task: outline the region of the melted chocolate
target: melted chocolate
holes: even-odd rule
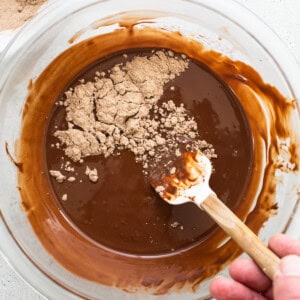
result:
[[[172,206],[164,202],[150,186],[148,178],[143,175],[141,164],[137,164],[132,153],[123,151],[120,156],[114,156],[107,158],[101,156],[85,158],[83,164],[77,163],[75,169],[78,174],[76,182],[72,183],[57,183],[55,179],[51,178],[51,184],[58,199],[66,214],[83,232],[96,241],[115,250],[136,254],[150,255],[171,252],[198,244],[207,238],[216,227],[208,215],[191,204]],[[214,145],[218,156],[214,161],[215,171],[211,179],[212,187],[223,201],[232,208],[236,208],[244,196],[252,171],[252,138],[249,125],[238,100],[228,87],[218,76],[198,62],[191,60],[188,68],[183,74],[166,84],[164,94],[161,99],[160,103],[172,99],[178,107],[182,102],[191,115],[195,117],[201,138]],[[46,157],[47,163],[46,174],[51,170],[59,170],[61,164],[69,159],[63,155],[63,151],[50,146],[59,142],[53,135],[57,128],[68,128],[65,119],[65,108],[61,106],[54,106],[46,135]],[[106,57],[81,72],[70,86],[78,85],[78,79],[93,80],[96,71],[107,71],[115,65],[131,60],[136,55],[150,56],[152,49],[133,49]],[[99,169],[100,179],[96,184],[90,182],[84,172],[86,166]],[[67,201],[60,200],[65,193],[69,196]],[[125,60],[123,53],[129,54]],[[174,91],[170,90],[171,85],[175,87]]]
[[[138,29],[134,27],[135,18],[128,26],[110,33],[94,37],[75,44],[54,60],[30,86],[29,95],[24,108],[22,130],[17,152],[17,160],[24,166],[19,172],[20,194],[30,222],[41,243],[54,258],[68,270],[85,279],[131,291],[136,291],[146,286],[148,293],[160,294],[185,289],[195,290],[200,282],[214,275],[241,252],[234,242],[226,239],[226,235],[220,230],[212,231],[212,225],[198,220],[200,212],[189,206],[169,207],[152,192],[140,173],[140,168],[125,151],[119,159],[112,157],[105,161],[99,157],[90,158],[85,162],[99,167],[100,182],[96,185],[89,184],[81,203],[69,197],[62,210],[57,199],[61,192],[54,186],[57,195],[54,194],[45,171],[46,165],[45,136],[47,121],[56,100],[78,74],[99,59],[126,49],[169,48],[179,53],[184,53],[192,59],[192,65],[186,73],[172,83],[176,88],[172,95],[167,85],[164,97],[173,97],[184,102],[197,119],[202,136],[215,146],[220,157],[213,162],[216,170],[211,184],[220,196],[255,233],[259,232],[265,222],[275,211],[274,197],[276,186],[275,170],[279,167],[276,163],[278,152],[277,140],[290,138],[290,151],[296,164],[295,170],[299,169],[299,138],[291,128],[298,117],[295,101],[287,99],[275,88],[265,83],[254,69],[242,62],[232,60],[219,53],[205,49],[199,42],[184,37],[178,33],[149,28]],[[166,231],[166,239],[158,247],[148,244],[148,236],[140,238],[136,232],[128,233],[130,226],[145,233],[147,229],[145,222],[147,218],[153,222],[156,216],[161,217],[160,226],[172,219],[171,213],[185,222],[183,231]],[[114,229],[112,224],[122,225],[116,217],[108,222],[97,217],[104,214],[100,208],[113,216],[117,215],[130,221],[127,227],[121,228],[125,234],[124,239],[116,235],[121,229]],[[113,238],[102,230],[100,243],[95,241],[100,235],[89,237],[93,231],[94,221],[109,225],[109,232],[116,234]],[[110,181],[119,183],[114,189],[116,194],[110,195],[111,202],[100,195],[93,200],[92,193],[108,193],[108,188],[101,185],[103,181],[111,185]],[[253,157],[254,167],[251,174],[251,153],[252,143],[243,110],[246,114],[253,136]],[[160,242],[163,237],[152,222],[150,231]],[[125,191],[134,197],[123,198],[124,210],[117,194]],[[165,255],[129,255],[138,251],[145,253],[168,253]],[[53,162],[59,162],[62,152],[55,152]],[[119,169],[127,176],[117,181]],[[189,221],[198,227],[195,235]],[[126,218],[125,211],[130,212],[135,218]],[[169,252],[171,246],[181,250],[173,253]],[[52,116],[64,118],[63,111]],[[211,232],[209,238],[205,228],[204,223]],[[209,89],[205,89],[207,82],[213,85]],[[82,194],[80,185],[76,184],[78,192]],[[135,211],[127,204],[132,201]],[[80,215],[77,208],[84,208]],[[199,82],[196,78],[202,78],[203,82]],[[117,252],[111,248],[127,252]],[[84,219],[91,223],[84,224]]]

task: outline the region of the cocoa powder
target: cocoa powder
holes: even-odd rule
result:
[[[165,84],[178,76],[188,68],[189,60],[183,55],[174,55],[173,51],[160,50],[153,52],[151,56],[136,56],[125,64],[118,64],[106,72],[96,71],[94,81],[85,82],[81,79],[79,84],[65,93],[65,99],[61,99],[56,105],[66,106],[66,120],[68,124],[68,130],[57,130],[53,135],[59,139],[58,148],[62,149],[67,157],[74,162],[83,162],[85,157],[100,155],[107,157],[125,150],[133,152],[137,161],[143,164],[144,174],[148,176],[148,168],[159,164],[164,157],[171,155],[180,156],[182,150],[201,149],[209,158],[216,157],[213,147],[205,141],[200,141],[197,125],[194,119],[183,105],[177,106],[171,99],[158,105],[158,102],[163,94]],[[99,179],[94,176],[89,179],[94,182]]]
[[[21,26],[35,15],[42,4],[46,3],[46,0],[0,0],[0,31],[5,30],[11,29],[15,29]]]

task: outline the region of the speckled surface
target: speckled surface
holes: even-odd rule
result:
[[[299,62],[300,64],[300,21],[299,17],[300,7],[300,0],[235,0],[244,5],[264,20],[279,36],[286,44]],[[7,300],[11,299],[18,300],[39,300],[46,299],[38,294],[30,287],[14,272],[0,254],[0,300]],[[0,33],[0,53],[14,33],[10,32],[3,33]],[[299,221],[299,227],[300,225],[300,219]]]

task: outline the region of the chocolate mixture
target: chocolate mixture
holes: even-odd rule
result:
[[[51,177],[51,183],[57,198],[69,218],[87,235],[98,242],[113,249],[133,254],[140,254],[149,255],[171,252],[198,244],[209,236],[216,227],[207,214],[197,209],[191,204],[176,206],[171,206],[165,203],[150,186],[148,177],[143,174],[143,167],[141,163],[136,163],[133,154],[124,149],[120,154],[107,157],[103,155],[92,156],[84,158],[83,163],[75,162],[72,174],[78,174],[74,182],[59,183]],[[164,85],[164,93],[157,106],[171,99],[178,107],[183,103],[191,115],[195,117],[201,139],[205,140],[214,145],[219,158],[213,160],[215,171],[211,180],[212,187],[223,201],[233,209],[237,207],[244,196],[252,171],[252,136],[244,112],[235,96],[221,79],[206,67],[192,59],[187,69],[174,79]],[[50,146],[57,144],[58,140],[55,136],[55,132],[59,129],[67,129],[68,125],[65,117],[66,111],[65,106],[56,105],[52,110],[46,140],[46,153],[47,165],[46,174],[50,170],[58,170],[69,159],[62,150]],[[73,81],[69,87],[74,88],[83,78],[85,82],[93,81],[96,72],[108,72],[113,66],[130,61],[137,56],[150,56],[154,49],[132,49],[105,57],[82,71]],[[86,167],[98,169],[99,180],[93,185],[85,175]],[[67,201],[60,200],[66,193]],[[162,168],[162,163],[156,167]],[[71,173],[62,172],[67,175]]]
[[[164,93],[161,101],[173,99],[178,105],[181,101],[196,120],[200,137],[215,147],[218,158],[213,161],[215,172],[210,183],[218,194],[254,232],[258,233],[267,219],[277,211],[274,197],[276,186],[275,172],[285,167],[291,172],[299,170],[299,136],[291,134],[292,123],[299,117],[295,101],[287,99],[275,88],[265,83],[254,69],[242,62],[232,60],[219,53],[205,49],[199,42],[184,37],[180,34],[147,27],[140,29],[133,26],[138,21],[134,19],[131,23],[128,19],[121,29],[79,42],[57,57],[29,87],[29,95],[24,108],[21,137],[17,149],[17,160],[23,168],[19,170],[19,186],[22,202],[34,231],[47,251],[68,270],[87,280],[133,292],[145,287],[148,293],[160,294],[186,289],[194,291],[202,281],[214,275],[242,252],[220,229],[215,229],[207,216],[190,205],[172,207],[165,204],[150,188],[142,172],[142,165],[135,162],[133,154],[123,150],[119,156],[109,156],[106,160],[102,156],[86,157],[82,164],[74,162],[75,176],[82,176],[82,183],[65,181],[61,186],[52,176],[49,182],[48,169],[59,169],[63,151],[50,145],[56,142],[53,126],[65,126],[64,108],[54,104],[69,87],[77,83],[77,79],[92,77],[99,67],[106,69],[123,60],[122,53],[128,53],[128,59],[134,55],[148,55],[150,49],[160,48],[171,49],[190,58],[190,66],[186,71],[164,86]],[[98,182],[92,183],[84,174],[86,166],[98,169]],[[283,149],[285,154],[284,159],[280,159],[280,154]],[[136,253],[153,255],[131,255]],[[75,41],[79,34],[69,41]]]

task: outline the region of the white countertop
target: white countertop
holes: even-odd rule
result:
[[[295,0],[235,0],[251,10],[265,21],[279,36],[286,44],[299,62],[300,64],[300,0]],[[0,254],[0,300],[40,300],[45,298],[41,296],[25,283],[23,281],[11,268]],[[0,42],[0,52],[4,45],[4,44]],[[7,34],[7,36],[11,36],[11,34]]]

